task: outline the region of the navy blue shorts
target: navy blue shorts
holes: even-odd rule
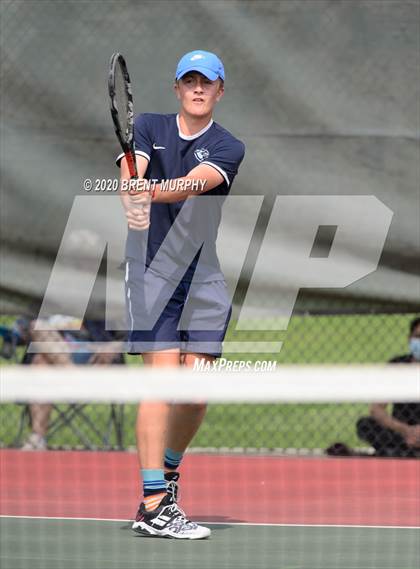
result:
[[[222,346],[232,311],[226,283],[222,281],[214,281],[206,283],[193,283],[182,281],[177,285],[173,282],[149,270],[144,274],[144,266],[129,258],[126,262],[126,300],[129,335],[128,340],[128,353],[133,354],[171,349],[178,349],[183,353],[195,353],[221,357]]]

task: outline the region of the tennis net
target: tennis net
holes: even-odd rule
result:
[[[391,401],[396,409],[420,407],[419,366],[285,366],[271,372],[190,372],[182,368],[157,371],[135,366],[102,368],[10,367],[1,369],[1,462],[2,478],[1,511],[2,567],[81,567],[215,568],[384,569],[413,569],[418,566],[419,486],[420,470],[415,447],[377,452],[360,428],[371,419],[369,406]],[[131,531],[131,522],[141,497],[140,477],[135,448],[135,420],[138,401],[164,401],[174,403],[209,403],[206,417],[180,466],[180,504],[190,518],[212,529],[211,538],[199,544],[144,538]],[[47,442],[49,450],[28,453],[13,447],[22,417],[46,402],[55,404],[49,422],[62,421]],[[31,430],[24,424],[23,439]],[[129,449],[117,453],[108,449]],[[84,445],[80,434],[90,441]]]

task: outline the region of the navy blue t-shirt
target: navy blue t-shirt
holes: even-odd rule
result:
[[[180,132],[178,114],[141,114],[135,121],[134,136],[136,153],[146,158],[149,162],[144,178],[148,180],[170,180],[186,176],[194,168],[200,164],[206,164],[216,169],[223,177],[223,182],[218,186],[202,194],[174,203],[152,203],[147,249],[147,266],[163,276],[179,280],[179,270],[184,275],[183,280],[191,281],[200,256],[195,278],[195,282],[205,282],[224,279],[217,259],[215,244],[223,202],[231,187],[245,152],[244,144],[212,120],[199,132],[191,136],[186,136]],[[143,232],[129,229],[126,247],[126,258],[138,259]],[[117,164],[123,156],[117,158]]]

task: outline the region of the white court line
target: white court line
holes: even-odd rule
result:
[[[238,522],[229,522],[231,521],[221,522],[201,521],[193,520],[199,523],[213,525],[251,526],[276,527],[294,527],[329,528],[348,528],[371,529],[420,529],[420,526],[387,526],[365,525],[352,525],[330,524],[296,524],[274,523],[260,523]],[[36,516],[10,515],[0,515],[0,518],[35,519],[73,521],[92,521],[115,522],[122,522],[129,523],[133,520],[121,519],[89,518],[75,517],[58,517]]]

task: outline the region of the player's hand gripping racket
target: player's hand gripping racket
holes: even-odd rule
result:
[[[120,53],[116,52],[111,56],[108,83],[108,87],[111,105],[110,108],[116,134],[126,159],[131,179],[138,178],[134,148],[134,120],[133,99],[130,79],[124,58]]]

